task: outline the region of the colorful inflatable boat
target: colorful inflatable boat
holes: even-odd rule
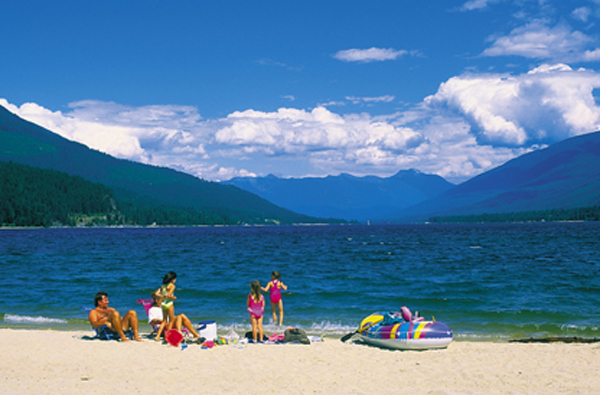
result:
[[[403,307],[403,313],[378,312],[366,317],[361,323],[358,332],[362,341],[376,346],[395,349],[418,350],[446,348],[453,339],[452,330],[445,324],[434,320],[430,321],[426,321],[422,318],[413,318],[409,310]]]

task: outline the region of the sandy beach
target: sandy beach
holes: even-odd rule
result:
[[[351,342],[344,343],[332,338],[306,345],[291,344],[285,345],[224,345],[204,350],[198,345],[190,345],[184,350],[151,341],[125,343],[82,339],[90,332],[0,329],[0,374],[3,394],[110,394],[123,393],[132,394],[175,393],[314,394],[396,394],[400,393],[423,394],[528,394],[569,393],[588,394],[597,393],[600,386],[597,369],[600,363],[600,344],[529,344],[455,341],[446,349],[425,351],[389,351]]]

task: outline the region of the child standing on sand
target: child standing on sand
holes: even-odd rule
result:
[[[265,303],[264,298],[260,291],[261,291],[260,281],[256,280],[250,284],[251,292],[248,296],[247,303],[247,307],[250,314],[250,318],[252,326],[252,330],[254,342],[261,341],[263,340],[263,328],[262,324],[263,320],[263,315]],[[257,334],[259,336],[257,339]]]
[[[158,341],[164,329],[175,322],[174,306],[174,302],[177,298],[174,296],[175,284],[177,276],[175,272],[169,271],[164,277],[160,288],[154,292],[153,296],[156,300],[157,304],[161,305],[163,316],[163,321],[157,332],[156,340]]]
[[[281,294],[281,289],[287,290],[287,286],[281,282],[280,277],[280,273],[277,271],[273,271],[272,274],[271,280],[264,289],[263,287],[262,290],[266,292],[270,290],[270,295],[273,318],[274,324],[277,324],[276,306],[279,311],[279,326],[282,327],[283,317],[283,306]]]

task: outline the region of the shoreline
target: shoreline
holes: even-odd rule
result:
[[[201,391],[205,393],[242,393],[257,394],[286,392],[295,394],[322,393],[366,394],[376,392],[381,394],[416,393],[454,394],[459,393],[524,393],[528,394],[567,393],[595,394],[600,383],[595,368],[600,361],[600,344],[478,342],[474,341],[453,341],[447,349],[422,351],[392,351],[327,337],[323,341],[310,344],[221,345],[211,349],[203,349],[198,345],[176,348],[151,341],[124,343],[114,341],[84,340],[84,336],[90,336],[90,331],[22,329],[0,329],[0,368],[4,394],[40,393],[44,394],[107,393],[187,393]]]
[[[261,223],[253,224],[202,224],[156,225],[152,224],[148,225],[140,225],[126,224],[120,225],[66,226],[22,226],[0,225],[0,230],[27,230],[50,229],[138,229],[203,228],[244,227],[255,227],[259,228],[270,227],[316,227],[339,226],[343,227],[348,226],[401,226],[460,225],[509,224],[558,224],[565,223],[572,224],[595,223],[600,222],[599,220],[546,220],[534,221],[508,221],[504,222],[496,221],[468,222],[434,222],[430,221],[412,222],[387,222],[377,223],[355,222],[349,221],[345,223],[329,223],[325,222],[305,223],[276,224],[272,223],[266,224]]]
[[[600,342],[600,338],[597,327],[584,330],[538,330],[541,328],[532,328],[528,331],[521,328],[515,328],[511,331],[505,327],[498,330],[491,330],[487,328],[466,331],[453,328],[453,342],[460,342],[466,341],[503,343],[508,342],[549,342],[549,339],[558,339],[558,341],[587,343]],[[90,325],[86,317],[82,316],[75,318],[55,318],[48,316],[23,315],[8,313],[0,314],[0,329],[43,331],[52,330],[67,332],[75,332],[82,331],[92,333]],[[306,331],[308,335],[331,339],[339,339],[357,329],[356,325],[342,325],[338,323],[308,322],[290,322],[288,326],[300,327]],[[210,317],[218,322],[218,331],[220,336],[229,336],[244,333],[252,329],[250,324],[244,320],[225,322],[219,317]],[[270,322],[263,325],[267,335],[280,333],[284,330]],[[142,334],[151,328],[143,318],[140,322],[140,330]],[[201,321],[207,317],[196,317],[189,315],[193,322]],[[138,317],[144,317],[145,313],[138,310]]]
[[[526,336],[519,337],[485,336],[460,336],[455,333],[451,344],[458,342],[489,343],[503,344],[508,343],[580,343],[587,344],[600,343],[600,337],[594,336],[560,335]],[[30,325],[26,324],[0,325],[0,333],[5,330],[20,331],[52,331],[74,333],[82,334],[80,336],[93,336],[94,334],[88,322],[80,325],[65,324],[65,326],[44,326],[33,324]],[[309,328],[308,335],[321,338],[327,341],[338,341],[347,334],[345,333],[324,334],[312,333]],[[143,322],[139,334],[145,338],[150,333],[146,331],[147,327]],[[275,331],[269,330],[265,327],[265,335],[269,336],[283,331],[280,327]],[[227,333],[218,333],[219,336],[228,337]],[[247,331],[251,330],[249,325]],[[349,330],[349,333],[354,331]]]

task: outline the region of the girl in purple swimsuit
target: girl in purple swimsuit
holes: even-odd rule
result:
[[[263,287],[262,290],[266,292],[270,290],[270,294],[271,304],[273,316],[273,322],[277,325],[277,320],[276,307],[279,311],[279,326],[282,327],[283,317],[283,306],[281,294],[281,289],[287,290],[287,286],[281,282],[280,277],[280,273],[277,271],[273,271],[272,274],[271,280],[264,289]]]
[[[261,293],[261,288],[260,283],[257,279],[250,284],[251,292],[248,296],[247,303],[247,308],[250,314],[250,319],[252,326],[252,330],[254,342],[261,341],[263,340],[263,328],[262,324],[263,320],[263,315],[265,303],[264,297]],[[259,336],[257,339],[257,334]]]

